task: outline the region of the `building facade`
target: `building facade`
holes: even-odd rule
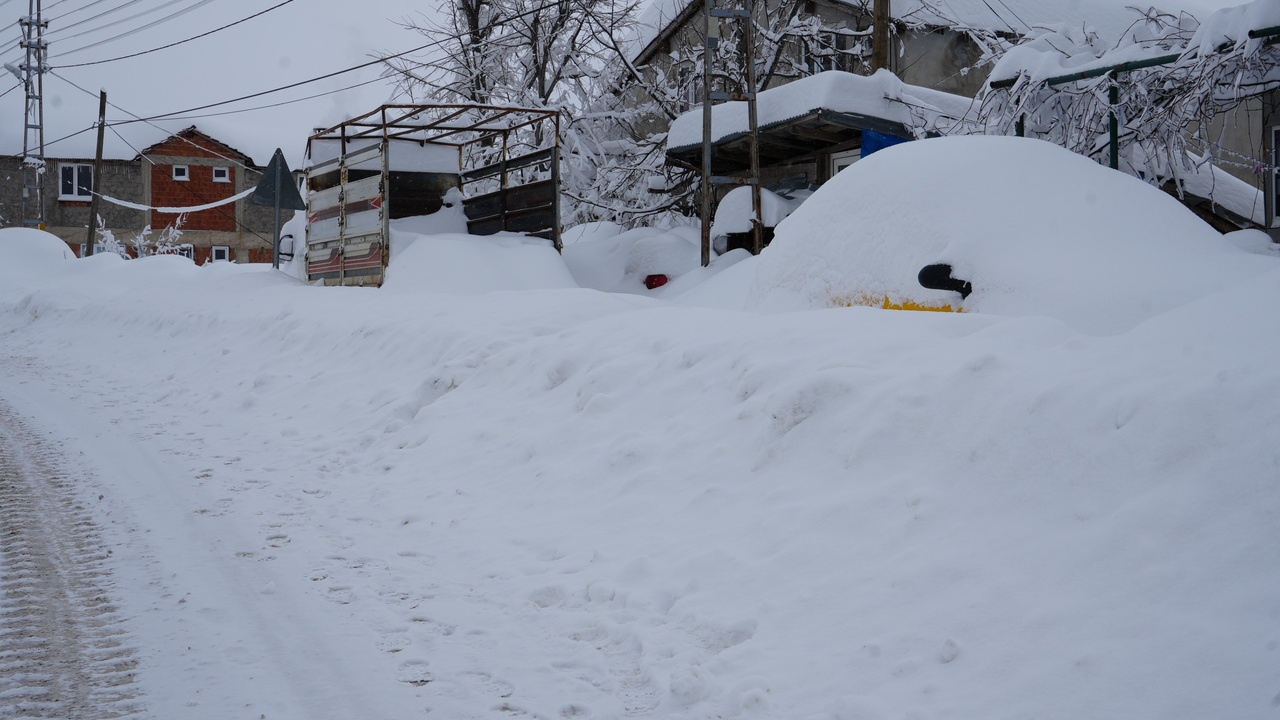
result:
[[[214,207],[185,213],[167,212],[161,209],[194,208],[223,202],[257,186],[264,170],[247,155],[206,134],[193,126],[173,135],[131,159],[103,159],[100,195],[126,204],[100,199],[97,213],[102,222],[93,224],[107,229],[126,248],[149,227],[152,240],[170,228],[180,231],[177,248],[196,262],[224,261],[241,262],[272,262],[274,225],[273,209],[254,205],[247,197]],[[43,196],[47,231],[65,240],[77,254],[82,253],[89,234],[94,162],[93,158],[47,158]],[[0,158],[0,223],[6,226],[22,224],[21,159],[16,157]]]

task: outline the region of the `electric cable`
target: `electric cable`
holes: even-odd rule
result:
[[[77,52],[132,35],[160,24],[199,8],[214,0],[198,0],[189,6],[157,20],[112,37],[75,50]],[[111,27],[125,23],[182,1],[183,0],[170,0],[161,5],[119,20],[69,36],[55,38],[60,41],[72,39],[104,30]]]
[[[177,137],[187,143],[206,151],[243,169],[251,169],[246,165],[233,158],[229,158],[205,147],[197,145],[192,141],[155,124],[148,122],[147,124],[173,137]],[[141,156],[145,157],[142,152],[136,149],[115,130],[115,125],[127,124],[134,121],[124,121],[126,122],[107,123],[107,127],[128,146]],[[99,97],[98,95],[54,72],[49,73],[78,90],[93,97]],[[139,116],[109,101],[107,106],[139,120]]]
[[[70,10],[60,15],[46,19],[51,23],[83,11],[107,1],[108,0],[93,0],[92,2]],[[131,0],[123,5],[106,11],[87,20],[91,20],[116,11],[142,0]]]
[[[97,65],[132,58],[170,48],[205,37],[253,19],[293,2],[295,0],[285,0],[273,6],[215,29],[181,40],[150,49],[121,56],[102,60],[81,63],[53,66],[60,69]],[[87,49],[87,46],[62,53],[54,57],[59,57]]]
[[[244,101],[280,92],[363,69],[428,49],[438,47],[449,41],[462,39],[466,34],[460,33],[436,39],[423,45],[400,52],[384,56],[374,60],[315,77],[274,88],[227,100],[136,119],[125,123],[165,119]],[[521,17],[538,13],[551,8],[557,7],[560,3],[552,1],[542,4],[537,7],[494,22],[492,25],[505,25]]]
[[[98,14],[60,27],[56,27],[49,32],[50,35],[56,35],[114,13],[143,1],[141,0],[128,0],[124,3],[108,9]],[[106,0],[96,0],[88,5],[69,12],[49,20],[52,22],[97,4]],[[169,0],[165,5],[159,6],[162,8],[182,0]],[[84,32],[90,33],[102,28],[96,28]],[[77,37],[80,35],[74,35],[70,37]]]

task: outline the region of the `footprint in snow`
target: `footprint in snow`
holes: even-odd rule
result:
[[[427,661],[421,660],[412,660],[401,664],[398,670],[397,679],[401,682],[418,687],[425,686],[434,679],[432,675],[428,670],[428,665]]]

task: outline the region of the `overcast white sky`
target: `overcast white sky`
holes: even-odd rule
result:
[[[213,103],[290,84],[370,61],[375,53],[403,51],[425,44],[427,39],[395,24],[402,18],[436,11],[436,0],[297,0],[252,20],[201,39],[131,59],[85,67],[58,67],[122,56],[191,37],[272,7],[278,0],[108,0],[44,0],[52,75],[45,77],[45,122],[47,143],[94,124],[100,88],[108,92],[108,123],[130,119],[129,113],[145,117]],[[107,157],[133,157],[136,151],[193,124],[265,165],[276,147],[282,147],[292,167],[299,165],[309,131],[376,108],[390,99],[391,84],[380,81],[359,88],[284,106],[229,115],[160,121],[154,126],[136,123],[115,128],[124,139],[107,132]],[[374,67],[196,115],[260,106],[330,91],[377,78],[380,68]],[[15,154],[22,152],[23,95],[20,88],[0,99],[0,153]],[[21,63],[19,16],[27,14],[28,0],[0,0],[0,49],[4,63]],[[93,157],[96,135],[92,131],[47,147],[48,157]],[[78,52],[84,47],[143,26],[185,8],[191,12],[120,39]],[[6,71],[0,93],[19,83]],[[107,26],[148,10],[147,14],[114,26]],[[124,5],[128,7],[94,19],[97,15]]]

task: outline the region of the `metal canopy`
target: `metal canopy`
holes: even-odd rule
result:
[[[805,114],[759,127],[759,141],[760,163],[765,166],[784,163],[858,146],[863,129],[903,137],[912,137],[912,131],[899,122],[871,116],[816,108]],[[727,135],[715,141],[712,150],[712,161],[717,172],[734,172],[749,169],[749,131]],[[702,169],[702,142],[668,149],[666,155],[669,163],[695,170]]]
[[[366,114],[312,134],[309,140],[340,140],[344,142],[359,138],[408,139],[459,147],[488,140],[547,120],[558,121],[558,111],[527,108],[460,104],[456,105],[384,105]],[[472,137],[461,138],[466,133],[474,133]]]

